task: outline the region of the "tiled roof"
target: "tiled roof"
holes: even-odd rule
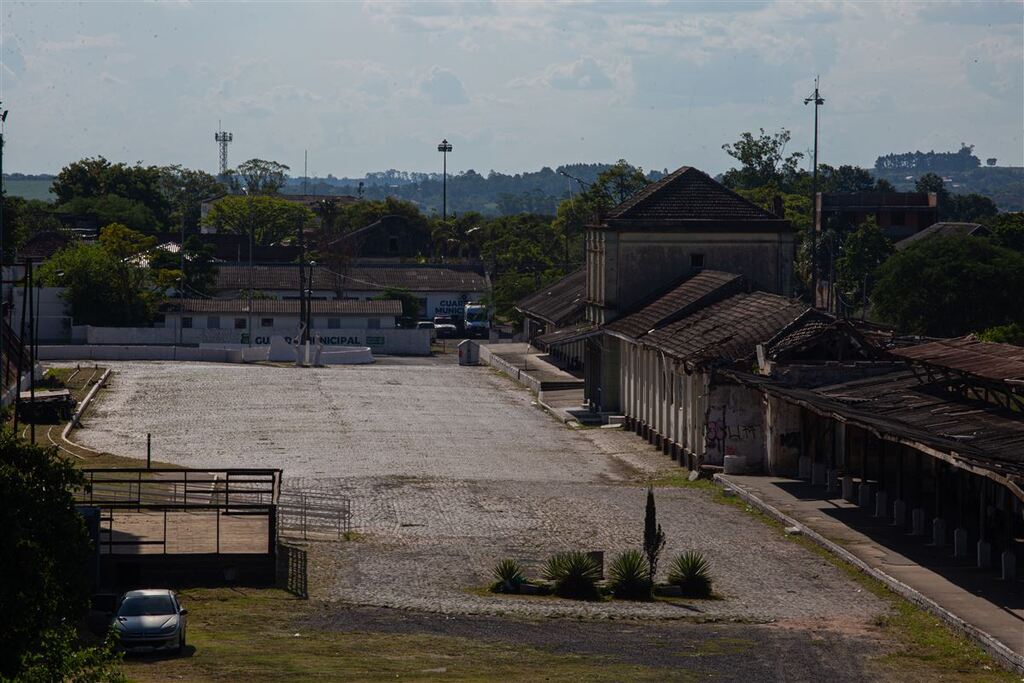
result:
[[[400,316],[402,312],[401,302],[394,300],[315,300],[310,301],[311,313],[316,314],[360,315],[383,316]],[[232,314],[248,313],[248,299],[177,299],[167,301],[163,307],[168,311],[180,311],[185,313]],[[298,315],[300,302],[296,299],[252,299],[252,314],[285,314]]]
[[[758,344],[770,339],[804,312],[808,306],[797,301],[764,292],[735,294],[663,327],[643,337],[642,343],[662,350],[674,357],[690,364],[700,364],[717,360],[733,361],[752,356]]]
[[[877,358],[880,354],[878,347],[869,340],[850,321],[840,319],[821,311],[809,308],[791,323],[783,328],[764,344],[766,355],[770,358],[777,360],[797,354],[807,353],[815,344],[827,343],[830,337],[834,339],[841,337],[841,342],[833,345],[839,357],[829,356],[828,360],[848,360],[862,358]]]
[[[959,338],[942,340],[891,350],[892,355],[932,366],[946,368],[993,380],[1024,382],[1024,347],[1012,345],[981,341],[972,335]]]
[[[522,299],[516,304],[516,308],[525,314],[559,327],[575,322],[581,318],[585,309],[585,269],[580,269]]]
[[[425,291],[480,293],[487,291],[486,280],[479,272],[467,268],[441,267],[420,265],[383,264],[379,265],[358,265],[347,268],[344,275],[333,273],[324,268],[313,267],[312,289],[320,290],[378,291],[389,287],[406,289],[414,292]],[[253,266],[252,281],[254,290],[299,290],[297,265],[283,266],[264,266]],[[249,266],[220,265],[217,269],[216,290],[223,292],[249,289]]]
[[[731,294],[741,291],[745,285],[744,276],[718,271],[706,270],[691,274],[681,283],[634,307],[634,312],[605,325],[606,330],[635,340],[651,331],[700,308]]]
[[[777,221],[781,219],[733,192],[698,169],[684,166],[654,183],[650,184],[615,207],[607,214],[606,219],[668,220],[766,220]]]
[[[933,237],[962,236],[986,236],[990,234],[989,230],[980,224],[959,222],[938,222],[897,242],[895,248],[900,251],[921,240]]]
[[[47,230],[35,234],[25,242],[17,252],[18,259],[44,260],[50,258],[56,252],[70,244],[71,238],[67,233],[51,230]]]
[[[597,324],[585,321],[581,321],[566,327],[562,327],[538,336],[533,341],[534,345],[543,350],[550,347],[577,341],[594,334],[600,333],[601,329]]]

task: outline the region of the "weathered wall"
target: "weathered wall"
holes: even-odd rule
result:
[[[714,385],[710,388],[704,425],[705,453],[704,464],[723,465],[725,455],[734,455],[746,458],[749,469],[756,470],[764,463],[764,413],[761,403],[761,392],[736,385]]]
[[[765,450],[767,470],[771,475],[796,477],[799,472],[799,459],[801,455],[802,429],[800,408],[796,406],[769,395],[765,395]]]

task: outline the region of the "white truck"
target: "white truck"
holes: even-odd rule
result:
[[[464,327],[464,333],[467,338],[488,338],[490,329],[490,317],[486,306],[479,303],[467,303],[464,307],[463,315]]]

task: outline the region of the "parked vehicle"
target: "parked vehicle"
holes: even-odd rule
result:
[[[176,595],[172,591],[165,589],[132,590],[121,596],[114,614],[114,627],[118,633],[121,647],[130,651],[153,651],[170,650],[181,653],[186,645],[186,620],[187,610],[181,607]]]
[[[455,338],[458,334],[458,327],[454,317],[447,315],[434,316],[434,326],[437,333],[437,337],[442,339]]]
[[[490,329],[490,317],[486,306],[478,303],[467,303],[464,308],[464,326],[466,338],[488,338]]]
[[[433,321],[419,321],[416,325],[416,329],[427,329],[431,330],[431,340],[433,341],[437,338],[437,334],[435,325]]]

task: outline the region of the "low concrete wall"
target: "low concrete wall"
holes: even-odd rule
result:
[[[515,381],[525,386],[538,396],[542,388],[540,380],[531,376],[526,372],[508,362],[496,354],[491,352],[487,345],[479,344],[479,356],[480,362],[496,369],[505,374]]]

